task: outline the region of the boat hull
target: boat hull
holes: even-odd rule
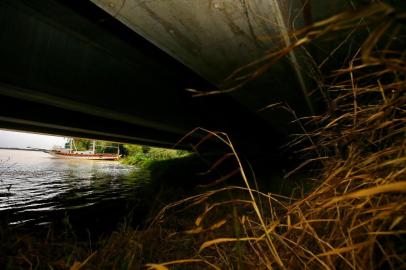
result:
[[[49,154],[56,158],[68,159],[72,159],[91,160],[116,160],[120,159],[120,155],[108,154],[83,154],[69,153],[53,152],[49,152]]]

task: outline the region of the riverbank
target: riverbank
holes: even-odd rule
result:
[[[134,199],[128,198],[125,204],[118,200],[107,202],[99,207],[88,209],[80,209],[65,216],[55,215],[55,220],[47,225],[30,224],[8,225],[7,219],[3,217],[0,227],[0,269],[25,269],[29,268],[42,269],[76,269],[80,262],[86,264],[85,269],[142,269],[144,264],[151,261],[159,248],[160,242],[159,238],[153,238],[161,229],[149,227],[153,219],[164,206],[172,202],[200,192],[196,188],[197,183],[192,183],[191,180],[197,180],[196,173],[205,171],[208,169],[205,163],[201,162],[201,158],[195,155],[190,155],[169,160],[156,160],[145,163],[136,175],[144,175],[141,179],[146,179],[133,195]],[[109,217],[112,213],[120,215],[120,219]],[[177,226],[175,222],[170,225],[173,231]],[[94,209],[100,210],[95,214]],[[91,220],[87,217],[100,220]]]
[[[190,152],[181,150],[160,148],[144,146],[137,145],[133,145],[123,144],[124,154],[121,160],[122,163],[130,165],[143,166],[143,167],[148,166],[151,162],[168,160],[173,159],[185,157],[191,154]]]
[[[265,269],[268,263],[277,267],[279,263],[288,269],[315,268],[348,269],[353,267],[363,269],[369,266],[373,269],[397,269],[403,266],[406,244],[402,236],[405,223],[401,213],[406,206],[404,194],[406,188],[401,179],[405,172],[404,161],[405,151],[404,137],[400,126],[391,120],[403,105],[405,97],[394,96],[378,102],[372,109],[359,116],[360,126],[335,129],[329,124],[341,116],[336,115],[319,128],[304,135],[313,137],[314,146],[323,144],[324,153],[330,153],[327,159],[313,159],[319,165],[308,179],[314,185],[308,192],[303,185],[298,185],[289,196],[255,190],[255,181],[245,177],[250,175],[244,166],[238,167],[239,172],[232,181],[241,181],[246,184],[231,186],[225,183],[218,183],[213,187],[211,182],[193,182],[211,169],[197,155],[177,159],[148,163],[151,180],[144,190],[140,206],[147,210],[144,216],[146,222],[142,226],[133,224],[131,213],[111,232],[94,239],[76,234],[68,220],[63,230],[35,230],[22,227],[6,228],[1,229],[1,254],[6,254],[0,261],[4,269],[173,269]],[[326,150],[334,148],[337,141],[350,139],[351,143],[346,153]],[[365,138],[376,136],[376,128],[380,126],[385,137],[376,137],[374,147],[365,147]],[[240,157],[235,152],[231,157],[235,161]],[[377,116],[375,122],[364,121]],[[383,107],[388,114],[380,114]],[[360,110],[365,107],[360,101]],[[364,105],[371,108],[369,101]]]

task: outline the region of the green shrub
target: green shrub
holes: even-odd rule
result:
[[[124,147],[128,153],[128,155],[124,157],[122,161],[126,164],[135,165],[144,165],[152,161],[167,160],[182,157],[189,155],[189,151],[169,149],[150,147],[147,148],[143,146],[137,145],[130,145],[126,144]]]

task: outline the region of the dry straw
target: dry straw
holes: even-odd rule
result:
[[[255,78],[270,65],[295,48],[311,42],[315,39],[339,31],[351,30],[361,22],[364,27],[369,27],[370,35],[343,68],[325,78],[333,83],[326,87],[331,98],[326,113],[304,119],[297,119],[307,131],[293,140],[290,147],[301,147],[300,152],[309,159],[294,173],[312,165],[315,171],[312,180],[315,187],[306,194],[299,192],[295,198],[287,198],[273,194],[265,194],[253,189],[238,154],[226,134],[207,131],[209,135],[217,138],[229,147],[230,152],[237,162],[246,187],[234,187],[222,188],[192,197],[168,206],[158,216],[153,225],[166,223],[165,215],[170,209],[182,207],[190,208],[204,205],[203,213],[197,216],[194,225],[184,232],[183,240],[190,235],[196,235],[192,244],[197,244],[195,257],[186,259],[176,258],[171,262],[148,264],[148,269],[167,269],[172,266],[187,265],[191,268],[214,269],[406,269],[406,222],[405,218],[406,202],[406,65],[404,52],[393,44],[394,37],[403,31],[401,22],[406,17],[389,6],[377,3],[355,12],[345,12],[309,26],[295,34],[297,40],[288,48],[270,53],[263,58],[236,71],[230,78],[243,77],[250,80]],[[234,200],[210,201],[212,197],[225,192],[234,192]],[[230,211],[234,211],[233,218],[229,218]]]

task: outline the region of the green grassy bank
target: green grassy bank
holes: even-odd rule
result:
[[[184,157],[190,154],[189,152],[181,150],[169,149],[160,148],[144,146],[136,145],[131,145],[125,144],[123,146],[125,154],[121,161],[125,164],[133,165],[146,166],[152,162],[157,161],[167,160],[179,158]]]

